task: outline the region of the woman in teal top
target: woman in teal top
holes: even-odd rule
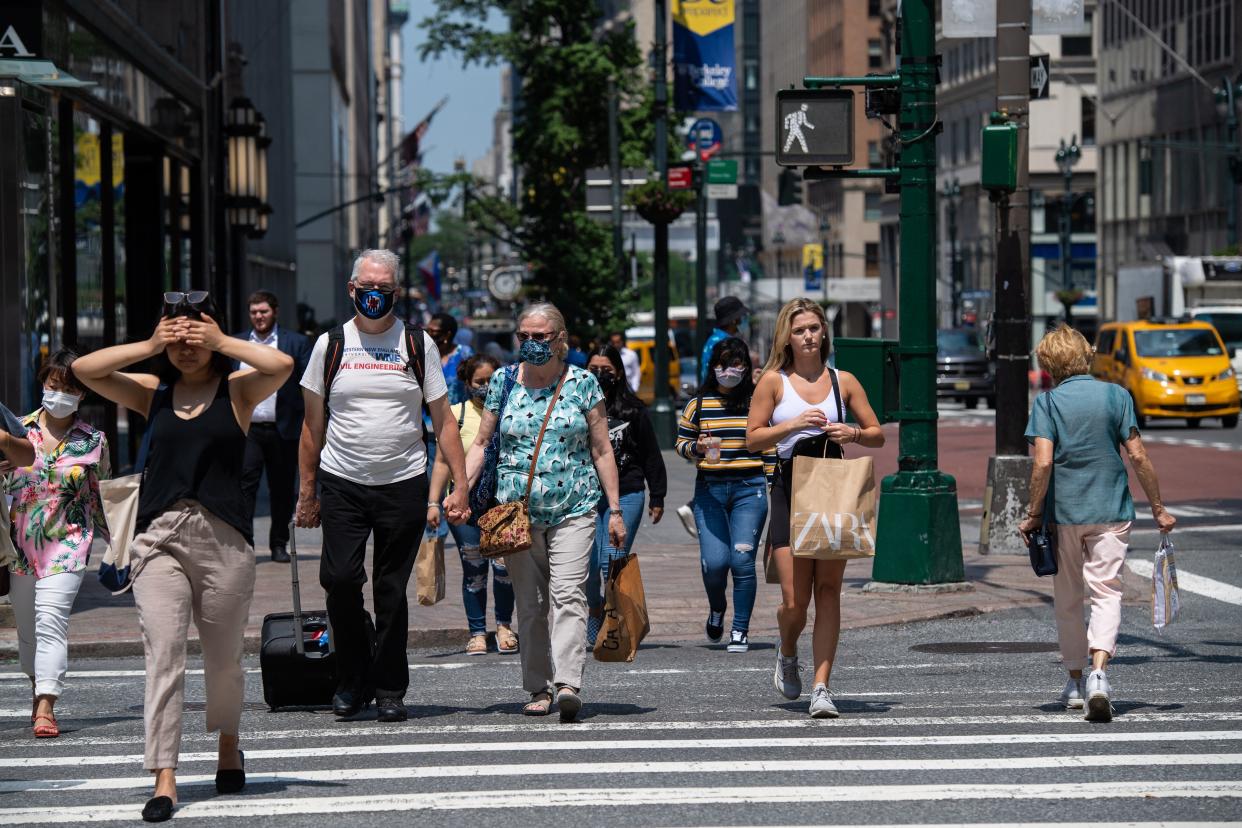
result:
[[[568,344],[564,318],[553,305],[544,303],[530,306],[517,319],[521,365],[493,374],[479,431],[467,457],[467,473],[472,486],[478,481],[483,466],[483,451],[498,428],[501,435],[496,496],[500,504],[524,498],[539,432],[551,404],[551,413],[535,465],[529,500],[533,544],[530,550],[505,557],[516,597],[524,687],[531,697],[523,712],[529,715],[547,715],[555,693],[562,721],[574,721],[581,707],[580,692],[584,667],[587,613],[586,584],[595,535],[596,507],[603,495],[612,513],[607,527],[613,546],[624,547],[625,527],[621,517],[618,472],[609,438],[602,391],[591,373],[565,363]]]
[[[1063,665],[1070,675],[1059,699],[1066,709],[1085,709],[1086,720],[1111,721],[1110,686],[1104,670],[1115,652],[1121,616],[1122,571],[1135,512],[1120,451],[1123,446],[1148,499],[1158,529],[1167,534],[1177,522],[1164,508],[1154,467],[1146,453],[1138,429],[1131,396],[1118,385],[1097,381],[1089,373],[1092,351],[1083,335],[1063,324],[1043,337],[1036,350],[1040,366],[1049,372],[1057,386],[1036,398],[1025,435],[1035,448],[1028,513],[1018,528],[1027,542],[1045,521],[1056,525],[1058,571],[1054,577],[1054,604]],[[1089,593],[1091,610],[1089,627],[1083,624],[1084,591]],[[1089,665],[1093,668],[1084,682],[1083,671]]]

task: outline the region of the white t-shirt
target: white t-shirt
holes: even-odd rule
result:
[[[641,381],[641,372],[639,355],[633,350],[627,347],[620,348],[620,354],[626,376],[626,380],[632,392],[637,392]]]
[[[422,409],[424,394],[407,365],[406,340],[402,323],[395,319],[391,328],[381,335],[362,334],[352,319],[345,324],[341,368],[334,379],[329,400],[329,421],[320,463],[322,471],[359,484],[373,486],[399,482],[425,473],[427,454],[423,440]],[[426,400],[431,402],[448,393],[437,348],[424,332]],[[324,367],[328,343],[327,332],[317,339],[300,386],[322,396]]]

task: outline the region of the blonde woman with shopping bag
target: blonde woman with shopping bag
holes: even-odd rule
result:
[[[840,633],[840,596],[846,560],[795,556],[791,550],[791,504],[794,498],[793,455],[806,453],[796,448],[802,440],[822,440],[824,456],[841,458],[841,446],[855,444],[874,449],[884,446],[884,435],[859,381],[852,374],[827,367],[832,344],[824,309],[813,300],[798,297],[784,306],[778,316],[772,349],[752,399],[747,428],[747,446],[753,453],[776,447],[779,463],[771,485],[769,542],[783,592],[777,616],[781,639],[773,683],[786,699],[796,700],[803,691],[796,644],[806,624],[808,607],[814,595],[816,609],[812,643],[814,682],[809,710],[813,718],[835,718],[839,714],[827,690]],[[846,410],[853,416],[854,424],[843,422]]]

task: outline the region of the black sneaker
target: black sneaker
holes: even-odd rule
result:
[[[390,697],[381,697],[376,699],[377,715],[377,722],[399,722],[406,721],[408,717],[408,712],[403,699]]]
[[[746,631],[732,630],[730,641],[726,648],[729,653],[744,653],[748,652],[748,636]]]
[[[723,635],[723,631],[724,611],[719,612],[711,611],[705,625],[705,634],[709,641],[713,643],[718,643],[721,639]]]

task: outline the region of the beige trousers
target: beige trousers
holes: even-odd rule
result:
[[[146,735],[145,769],[177,768],[181,738],[187,641],[190,619],[194,620],[201,641],[206,687],[206,731],[238,735],[244,695],[243,643],[255,578],[254,552],[239,531],[213,515],[195,501],[182,500],[154,520],[135,540],[132,548],[133,564],[138,571],[132,584],[144,642],[146,677],[144,715]]]
[[[532,549],[505,558],[515,593],[524,689],[533,694],[559,683],[581,689],[585,662],[587,604],[585,588],[595,536],[596,513],[593,509],[589,514],[566,520],[552,527],[532,526]]]
[[[1056,525],[1058,572],[1054,577],[1054,605],[1063,665],[1066,670],[1085,670],[1090,663],[1089,651],[1100,650],[1114,656],[1121,618],[1122,570],[1127,552],[1131,521],[1111,524],[1081,525]],[[1091,609],[1089,626],[1083,624],[1084,592],[1089,592]]]

